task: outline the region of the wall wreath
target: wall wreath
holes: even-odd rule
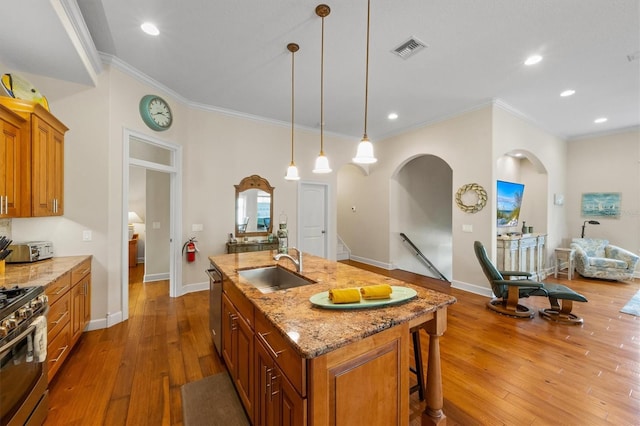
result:
[[[475,183],[471,183],[460,187],[456,194],[456,202],[459,208],[463,211],[469,213],[475,213],[481,210],[486,205],[487,199],[487,194],[483,187]],[[472,205],[467,205],[463,203],[462,198],[463,195],[472,191],[476,194],[476,203]]]

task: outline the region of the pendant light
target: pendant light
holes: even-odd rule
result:
[[[299,49],[299,45],[295,43],[289,43],[286,48],[292,53],[291,58],[291,70],[292,68],[291,77],[291,162],[287,170],[285,178],[287,180],[300,180],[298,170],[294,162],[294,74],[294,58],[295,54]]]
[[[316,160],[313,173],[329,173],[332,171],[329,165],[328,159],[325,155],[323,149],[323,129],[324,125],[323,90],[324,56],[324,18],[329,15],[330,9],[328,5],[320,4],[315,9],[316,14],[322,18],[321,57],[321,107],[320,130],[320,153]]]
[[[372,143],[369,140],[367,134],[367,124],[368,102],[368,91],[369,69],[369,55],[370,11],[370,0],[368,0],[367,17],[367,27],[366,66],[365,89],[365,99],[364,122],[364,132],[363,137],[357,148],[356,157],[352,159],[353,162],[359,164],[371,164],[377,162],[377,160],[374,156]]]

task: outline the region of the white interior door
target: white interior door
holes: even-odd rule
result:
[[[300,249],[305,252],[318,256],[327,258],[327,195],[328,187],[326,184],[306,183],[301,183],[299,200],[300,204],[298,209],[299,215],[298,221],[299,225],[299,231]]]

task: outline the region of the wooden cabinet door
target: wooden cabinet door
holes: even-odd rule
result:
[[[71,291],[71,303],[72,307],[71,316],[71,337],[73,345],[79,338],[90,319],[90,275],[86,275],[82,280],[73,287]]]
[[[354,424],[371,425],[375,424],[386,425],[405,424],[409,416],[409,358],[410,336],[408,324],[404,323],[310,360],[312,374],[309,395],[309,413],[308,420],[311,425],[339,424],[350,425]]]
[[[291,384],[262,343],[256,340],[255,347],[255,381],[256,381],[254,402],[255,406],[254,413],[254,424],[268,426],[306,426],[306,399],[302,398]]]
[[[282,426],[303,426],[307,424],[306,419],[307,409],[306,400],[301,397],[280,369],[276,366],[277,396],[273,399],[277,405],[276,411],[276,424]]]
[[[261,343],[255,343],[255,371],[254,416],[254,425],[269,426],[275,425],[274,408],[272,402],[273,397],[271,391],[272,376],[274,367],[274,363],[271,357]]]
[[[233,319],[236,315],[235,310],[228,298],[223,293],[222,300],[222,316],[221,320],[222,326],[221,325],[222,333],[222,356],[231,375],[235,379],[235,371],[236,369],[233,354],[234,354],[233,345],[233,334],[232,325]]]
[[[236,388],[247,412],[251,417],[253,410],[253,368],[254,338],[252,330],[240,315],[237,315],[235,321],[234,337],[236,341],[235,348]]]
[[[254,340],[253,332],[247,323],[240,315],[235,307],[227,297],[223,294],[222,303],[222,327],[223,333],[222,346],[222,355],[234,383],[239,396],[247,412],[251,419],[253,416],[253,353],[254,349],[253,338]]]
[[[42,216],[63,215],[63,198],[64,136],[52,127],[48,123],[37,116],[33,114],[32,119],[32,189],[32,216]]]
[[[4,111],[0,111],[0,207],[0,217],[16,217],[20,215],[20,173],[21,137],[20,128],[8,121],[3,120]]]

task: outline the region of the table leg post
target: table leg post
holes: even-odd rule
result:
[[[422,426],[446,426],[446,417],[442,410],[443,404],[442,380],[439,339],[446,329],[446,323],[447,311],[446,307],[437,311],[433,320],[426,323],[424,327],[429,336],[429,344],[427,374],[427,405],[421,417],[421,422]]]

